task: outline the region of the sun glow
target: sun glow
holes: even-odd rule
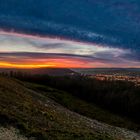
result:
[[[15,64],[4,62],[0,62],[0,67],[7,68],[38,68],[51,67],[55,67],[55,64]]]
[[[0,68],[28,68],[26,69],[31,68],[41,68],[50,67],[59,68],[57,67],[62,68],[75,68],[84,67],[82,68],[86,67],[85,64],[85,62],[78,60],[73,59],[73,58],[68,59],[64,59],[54,58],[56,59],[40,60],[36,60],[36,62],[33,60],[21,62],[14,63],[10,62],[0,62]],[[88,68],[88,65],[87,66]]]

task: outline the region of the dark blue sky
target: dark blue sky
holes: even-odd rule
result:
[[[7,30],[11,30],[15,32],[20,32],[32,34],[53,36],[66,38],[68,39],[79,40],[83,42],[90,42],[105,46],[108,46],[112,48],[118,48],[131,51],[131,54],[122,57],[140,62],[140,0],[0,0],[0,29]]]

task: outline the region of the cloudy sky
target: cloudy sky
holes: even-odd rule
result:
[[[140,0],[108,0],[108,2],[105,0],[56,0],[55,1],[51,0],[24,0],[20,1],[14,0],[1,0],[0,3],[0,67],[16,67],[20,68],[39,67],[64,67],[73,68],[106,67],[136,67],[140,68]]]

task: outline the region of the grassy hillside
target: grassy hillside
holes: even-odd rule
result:
[[[57,89],[42,85],[31,83],[24,83],[24,84],[26,87],[37,91],[45,96],[50,98],[64,106],[69,109],[73,111],[88,117],[112,125],[125,128],[132,130],[139,131],[140,127],[140,125],[135,123],[131,121],[127,118],[125,117],[121,117],[101,108],[97,107],[98,106],[93,103],[87,102],[76,97],[67,92],[62,91]]]
[[[130,140],[134,138],[138,139],[139,137],[135,133],[127,131],[126,130],[114,127],[104,124],[98,122],[94,120],[89,119],[76,113],[72,112],[50,99],[46,96],[25,87],[23,83],[19,81],[12,79],[8,78],[0,77],[0,125],[7,128],[11,126],[20,130],[20,133],[27,137],[33,137],[39,140],[70,140],[74,139],[83,140],[122,140]],[[54,91],[54,95],[56,95],[56,91]]]
[[[41,76],[34,76],[28,75],[30,76],[19,76],[15,77],[21,80],[25,81],[32,82],[46,86],[50,86],[57,89],[67,92],[74,97],[85,101],[91,104],[97,104],[95,105],[105,110],[107,110],[122,117],[124,117],[124,116],[135,123],[139,124],[139,127],[140,125],[140,86],[136,86],[134,83],[126,81],[112,81],[106,80],[102,81],[82,75],[72,76],[60,76],[62,77],[54,76],[49,76],[45,75]],[[140,129],[140,127],[139,128],[138,126],[138,132]]]

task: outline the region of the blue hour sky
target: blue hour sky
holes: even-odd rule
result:
[[[140,0],[67,0],[0,0],[0,66],[5,67],[32,66],[36,67],[40,66],[69,67],[140,67]]]

